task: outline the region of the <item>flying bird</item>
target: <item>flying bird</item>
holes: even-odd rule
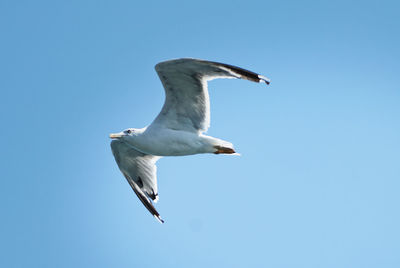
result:
[[[216,138],[204,134],[210,126],[210,106],[207,82],[217,78],[238,78],[267,84],[271,83],[269,79],[253,72],[231,65],[216,62],[187,58],[158,62],[155,69],[165,89],[165,102],[160,113],[149,126],[140,129],[134,128],[129,128],[119,133],[110,134],[112,152],[120,170],[125,177],[135,193],[143,204],[154,217],[162,223],[164,222],[152,203],[158,201],[157,172],[156,162],[163,156],[180,156],[207,153],[220,154],[237,154],[232,143]]]

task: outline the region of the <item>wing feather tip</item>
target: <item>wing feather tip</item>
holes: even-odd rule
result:
[[[162,225],[164,222],[164,221],[161,217],[160,215],[153,215]]]
[[[269,85],[271,80],[268,78],[264,76],[260,75],[258,75],[259,81],[259,83],[264,83],[268,85]]]

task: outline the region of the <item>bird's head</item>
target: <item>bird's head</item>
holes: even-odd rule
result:
[[[112,139],[122,139],[130,137],[134,137],[141,133],[142,132],[141,129],[129,128],[127,129],[126,129],[121,132],[117,133],[113,133],[108,136]]]

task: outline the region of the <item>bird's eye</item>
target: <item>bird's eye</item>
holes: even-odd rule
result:
[[[129,130],[124,131],[128,134],[132,134],[130,133],[133,131]]]

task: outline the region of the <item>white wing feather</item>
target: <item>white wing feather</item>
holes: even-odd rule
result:
[[[148,155],[141,153],[122,141],[118,140],[112,140],[111,145],[112,151],[119,168],[136,194],[143,204],[149,211],[149,212],[161,222],[163,222],[159,214],[149,199],[150,198],[156,203],[158,199],[157,178],[156,172],[157,172],[156,162],[160,157],[158,156]]]
[[[210,109],[209,96],[207,86],[207,81],[219,78],[241,78],[256,82],[263,82],[269,85],[269,80],[262,76],[247,70],[234,66],[221,63],[194,59],[179,59],[162,62],[156,65],[155,68],[164,87],[166,95],[165,103],[161,111],[151,125],[160,125],[164,127],[176,130],[183,130],[197,133],[206,131],[209,127],[210,123]]]

